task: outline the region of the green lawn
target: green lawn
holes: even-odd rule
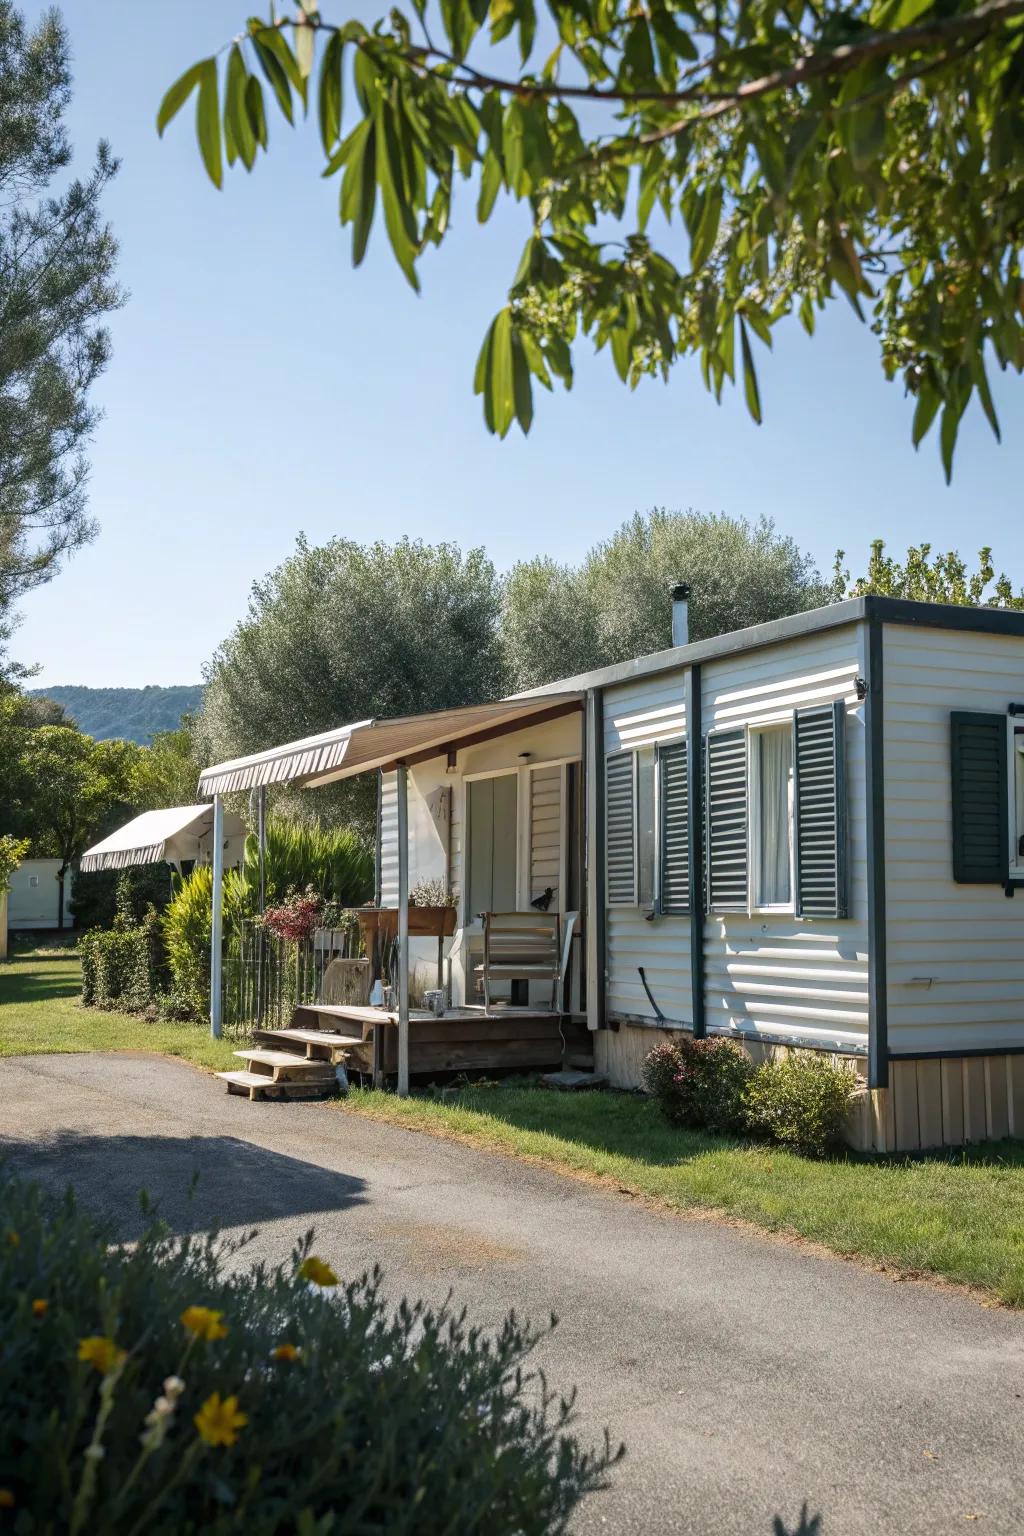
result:
[[[929,1274],[981,1289],[1009,1305],[1024,1308],[1024,1143],[1006,1143],[944,1156],[869,1161],[855,1158],[816,1162],[774,1148],[745,1146],[727,1139],[677,1131],[666,1124],[653,1103],[638,1096],[611,1093],[567,1095],[533,1086],[477,1085],[440,1096],[416,1096],[404,1101],[380,1092],[352,1092],[341,1109],[541,1162],[576,1175],[598,1178],[616,1188],[677,1210],[698,1208],[722,1213],[776,1232],[796,1234],[844,1256],[857,1256],[904,1274]]]
[[[149,1050],[183,1058],[200,1066],[215,1069],[240,1065],[231,1055],[236,1041],[213,1041],[203,1025],[171,1022],[149,1023],[138,1017],[83,1008],[79,1005],[80,971],[74,948],[56,941],[31,950],[15,939],[9,960],[0,962],[0,1055],[127,1050]]]

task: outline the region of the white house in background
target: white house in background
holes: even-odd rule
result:
[[[637,1086],[646,1053],[665,1034],[723,1035],[741,1041],[757,1060],[769,1049],[808,1048],[848,1060],[867,1081],[856,1141],[886,1151],[1024,1133],[1024,614],[866,597],[604,668],[488,705],[395,721],[367,721],[205,771],[202,790],[213,793],[285,780],[312,786],[374,769],[379,770],[378,887],[383,906],[398,904],[400,784],[408,786],[408,884],[442,876],[453,890],[459,915],[447,957],[454,1002],[473,1000],[484,911],[523,909],[549,892],[550,910],[582,912],[584,938],[575,995],[595,1038],[595,1066],[620,1087]],[[410,966],[432,976],[432,942],[410,941]],[[685,640],[685,588],[678,588],[674,637]]]
[[[8,926],[11,932],[22,930],[55,930],[61,925],[59,921],[60,891],[58,877],[61,861],[55,857],[25,860],[12,874],[8,903]],[[63,927],[72,927],[70,879],[65,884],[64,913]]]

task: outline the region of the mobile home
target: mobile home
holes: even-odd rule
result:
[[[213,792],[284,778],[312,785],[374,768],[380,773],[379,898],[384,907],[398,903],[400,863],[407,848],[407,881],[446,880],[458,910],[445,961],[454,1002],[473,1002],[486,913],[542,906],[580,916],[569,1006],[587,1017],[597,1069],[618,1087],[636,1087],[651,1046],[674,1030],[736,1038],[755,1056],[798,1047],[849,1061],[866,1085],[852,1139],[867,1148],[906,1150],[1024,1133],[1024,899],[1013,899],[1024,884],[1024,614],[863,597],[694,644],[685,643],[685,588],[677,589],[674,647],[484,706],[396,722],[368,722],[207,771],[202,786]],[[412,940],[407,951],[413,986],[429,974],[431,947]],[[407,796],[407,841],[400,834],[401,795]]]

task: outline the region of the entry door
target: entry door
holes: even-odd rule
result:
[[[466,904],[466,921],[471,923],[484,911],[505,912],[517,910],[518,778],[516,772],[467,782],[468,882]]]

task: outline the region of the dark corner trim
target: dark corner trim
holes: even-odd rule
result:
[[[606,935],[607,921],[605,878],[605,840],[604,703],[601,688],[595,688],[588,692],[588,712],[592,747],[585,760],[594,773],[593,795],[595,814],[593,831],[594,843],[590,860],[590,877],[593,881],[595,894],[594,914],[595,922],[595,974],[587,977],[588,996],[593,988],[599,1027],[606,1027],[607,1019],[606,1003],[607,955]]]
[[[383,769],[377,769],[376,802],[376,815],[374,857],[374,902],[377,907],[381,906],[382,894],[382,813],[383,791]]]
[[[930,1051],[896,1052],[890,1053],[889,1062],[960,1059],[965,1058],[1004,1057],[1024,1055],[1024,1046],[1001,1046],[997,1047],[982,1047],[960,1048]]]
[[[865,704],[865,733],[867,781],[867,870],[869,1035],[868,1083],[870,1088],[886,1088],[889,1084],[887,1021],[886,893],[883,718],[884,698],[884,661],[883,616],[873,604],[868,613],[868,689]]]
[[[705,923],[703,879],[703,765],[701,695],[702,691],[700,664],[692,664],[684,676],[684,691],[688,781],[689,788],[688,811],[691,1007],[694,1039],[706,1036],[706,1017],[704,963],[704,935]]]
[[[1024,612],[984,607],[975,607],[923,602],[869,595],[864,598],[865,614],[869,622],[876,619],[887,624],[1024,637]]]

